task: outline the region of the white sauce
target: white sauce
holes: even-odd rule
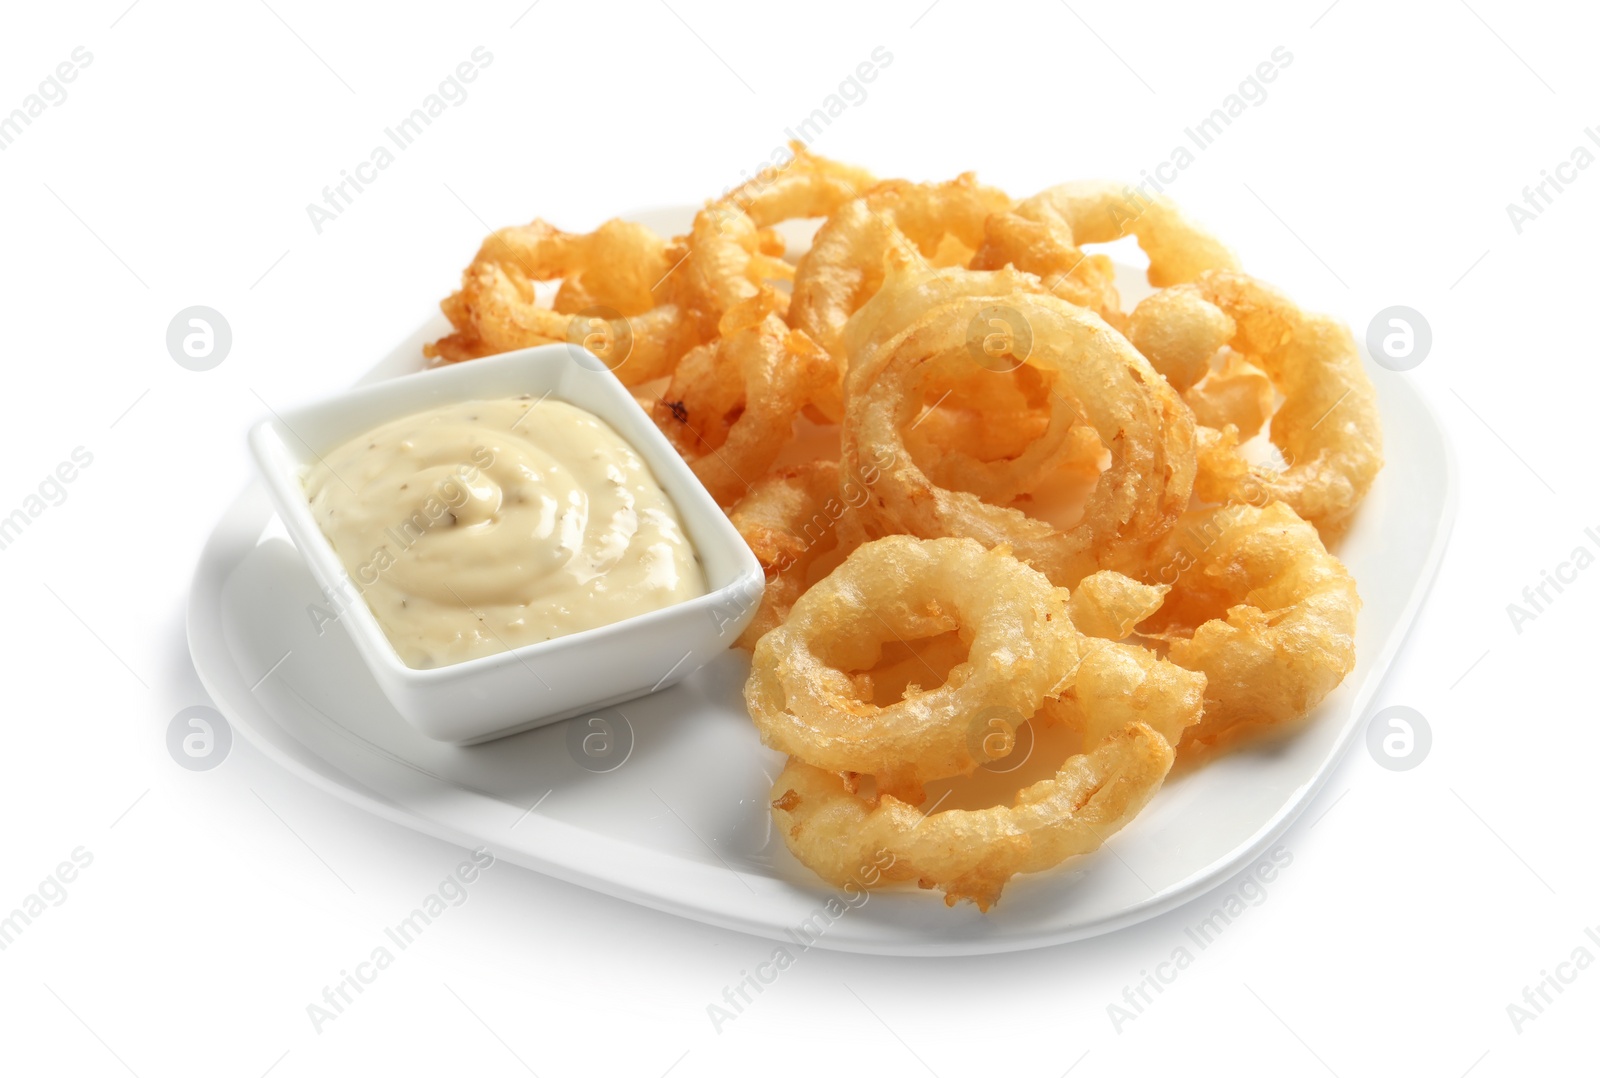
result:
[[[304,480],[314,515],[404,663],[417,669],[442,666],[602,626],[706,593],[705,576],[673,505],[637,452],[600,418],[562,401],[521,398],[452,404],[386,424],[327,453]]]

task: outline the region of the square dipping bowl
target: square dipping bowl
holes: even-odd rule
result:
[[[552,344],[436,368],[369,385],[258,422],[249,433],[250,448],[266,488],[286,528],[319,585],[341,599],[339,618],[375,679],[397,710],[424,735],[440,741],[471,744],[509,735],[640,697],[678,682],[727,649],[753,617],[764,588],[763,569],[727,517],[632,396],[596,356],[574,345]],[[524,395],[562,400],[602,418],[641,456],[678,511],[686,536],[700,557],[708,594],[596,628],[445,666],[420,670],[407,665],[395,650],[312,513],[303,480],[324,453],[389,421],[454,403]]]

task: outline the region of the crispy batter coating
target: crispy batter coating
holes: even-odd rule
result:
[[[988,215],[1009,207],[1010,199],[1003,192],[981,185],[970,172],[943,184],[916,184],[898,180],[885,182],[842,206],[822,225],[796,269],[791,320],[836,357],[841,386],[851,352],[842,339],[846,323],[881,287],[891,252],[925,267],[949,258],[947,242],[953,242],[960,250],[971,251],[981,244]],[[842,407],[837,398],[823,406],[824,413],[837,421]]]
[[[1050,706],[1047,717],[1055,721],[1065,721],[1080,731],[1084,745],[1093,745],[1130,722],[1143,722],[1162,735],[1176,749],[1186,731],[1200,721],[1205,704],[1206,676],[1161,658],[1148,648],[1138,645],[1092,639],[1085,644],[1083,657],[1061,694]]]
[[[1261,503],[1283,500],[1300,516],[1326,531],[1337,531],[1366,494],[1382,465],[1382,436],[1376,394],[1347,326],[1333,318],[1302,312],[1281,293],[1246,275],[1230,272],[1203,273],[1194,283],[1159,292],[1139,305],[1156,304],[1172,329],[1161,337],[1146,336],[1141,346],[1159,368],[1175,362],[1173,353],[1189,354],[1204,343],[1215,341],[1219,312],[1234,326],[1230,337],[1220,340],[1265,372],[1285,400],[1271,421],[1270,438],[1287,463],[1284,469],[1250,465],[1237,449],[1243,432],[1204,428],[1199,432],[1197,494],[1208,501]],[[1137,307],[1132,321],[1141,321]]]
[[[992,270],[1010,266],[1039,277],[1048,291],[1074,304],[1093,310],[1109,323],[1120,328],[1124,320],[1115,283],[1115,269],[1110,259],[1102,254],[1087,254],[1077,246],[1071,226],[1057,205],[1052,189],[1018,203],[1012,210],[992,213],[985,223],[984,239],[971,260],[972,269]]]
[[[766,584],[757,613],[736,644],[751,650],[760,637],[783,622],[794,603],[806,590],[808,571],[821,555],[840,548],[840,543],[849,543],[848,532],[839,525],[851,509],[841,490],[839,466],[835,461],[816,461],[768,473],[728,510],[729,517],[762,565]]]
[[[720,505],[727,507],[746,495],[792,439],[795,416],[831,384],[833,365],[830,357],[800,331],[790,329],[778,315],[784,296],[768,288],[734,306],[721,320],[717,342],[700,346],[683,358],[652,416]]]
[[[968,536],[990,546],[1004,544],[1056,583],[1069,586],[1094,570],[1138,564],[1152,541],[1166,532],[1188,504],[1194,471],[1192,416],[1173,390],[1126,340],[1093,313],[1043,292],[1036,278],[1009,270],[989,272],[946,270],[931,274],[895,275],[859,314],[847,333],[853,359],[847,382],[841,452],[849,467],[872,447],[889,447],[895,458],[860,514],[873,534],[908,533],[925,537]],[[1051,393],[1067,406],[1051,418],[1054,431],[1071,426],[1074,420],[1093,429],[1112,455],[1074,528],[1063,530],[1006,505],[990,504],[972,492],[939,486],[906,450],[903,432],[917,420],[923,397],[917,390],[930,369],[974,365],[972,325],[997,311],[997,319],[1018,329],[1009,364],[1027,363],[1047,377]],[[1047,435],[1039,440],[1046,459],[1063,443]]]
[[[1238,269],[1237,256],[1221,241],[1187,218],[1174,202],[1162,195],[1153,196],[1109,181],[1074,181],[1054,187],[1034,197],[1058,220],[1064,222],[1077,245],[1110,242],[1132,233],[1149,260],[1148,282],[1159,288],[1192,281],[1206,271]]]
[[[921,886],[941,889],[949,906],[968,899],[985,912],[998,900],[1007,881],[1018,873],[1038,872],[1097,849],[1144,807],[1160,786],[1173,762],[1173,750],[1165,736],[1137,721],[1109,734],[1086,752],[1067,757],[1054,776],[1018,791],[1012,804],[976,810],[945,810],[926,815],[889,793],[870,801],[850,791],[840,776],[792,758],[773,786],[773,815],[781,836],[794,855],[829,883],[841,884],[861,877],[861,867],[891,861],[881,880],[916,879]]]
[[[793,268],[782,259],[784,242],[770,229],[784,220],[828,217],[842,204],[872,187],[876,181],[868,171],[811,154],[800,141],[789,144],[794,156],[786,163],[766,170],[705,207],[694,219],[685,261],[680,269],[683,301],[700,321],[700,331],[710,338],[720,318],[735,306],[753,297],[767,281],[793,279]]]
[[[1229,349],[1221,367],[1210,371],[1202,381],[1185,392],[1184,399],[1194,413],[1197,425],[1220,431],[1233,427],[1241,443],[1258,434],[1272,412],[1274,401],[1274,388],[1268,374]]]
[[[1116,641],[1123,640],[1133,633],[1137,625],[1160,609],[1169,589],[1165,584],[1147,584],[1113,571],[1101,571],[1085,577],[1072,589],[1069,609],[1074,626],[1085,635]]]
[[[615,219],[588,234],[566,233],[542,221],[497,231],[488,238],[463,274],[461,288],[440,303],[455,332],[424,348],[428,357],[453,362],[549,343],[566,342],[589,348],[627,385],[637,385],[667,374],[700,337],[686,308],[651,291],[670,267],[668,244],[644,226]],[[561,280],[556,308],[539,304],[535,285]]]
[[[1031,716],[1077,661],[1079,637],[1067,617],[1065,598],[1041,575],[1010,556],[967,539],[920,540],[894,535],[859,547],[833,572],[798,598],[785,621],[757,642],[744,697],[764,744],[829,769],[887,777],[902,791],[930,780],[967,773],[1010,750],[985,740],[980,712],[1000,708],[1014,729]],[[873,703],[869,684],[854,674],[876,666],[886,644],[924,639],[957,632],[968,652],[939,685],[908,686],[902,699],[887,707]]]
[[[1315,528],[1281,502],[1265,506],[1233,505],[1193,511],[1167,539],[1152,562],[1153,578],[1172,587],[1161,610],[1142,629],[1168,641],[1171,662],[1207,675],[1205,716],[1188,736],[1204,743],[1241,724],[1278,724],[1303,717],[1349,674],[1355,663],[1355,633],[1360,601],[1351,574],[1325,548]]]

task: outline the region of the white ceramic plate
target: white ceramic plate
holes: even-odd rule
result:
[[[400,824],[589,888],[688,918],[786,942],[798,931],[825,949],[900,955],[976,954],[1040,947],[1102,933],[1157,915],[1222,883],[1289,827],[1357,736],[1371,700],[1435,575],[1454,518],[1455,474],[1448,443],[1428,406],[1404,376],[1373,368],[1383,415],[1388,463],[1338,551],[1356,577],[1363,598],[1356,669],[1295,735],[1234,754],[1169,782],[1149,807],[1102,850],[1050,872],[1015,879],[993,912],[982,916],[969,904],[950,910],[937,894],[909,887],[881,891],[838,918],[825,913],[832,892],[794,860],[771,829],[767,801],[781,759],[761,746],[741,703],[746,657],[731,652],[673,688],[622,706],[633,747],[615,770],[591,772],[567,746],[574,721],[465,749],[425,739],[394,712],[340,629],[318,636],[306,608],[322,596],[258,486],[249,487],[225,512],[201,555],[190,597],[187,632],[196,669],[218,708],[258,749],[316,786]],[[437,318],[395,349],[368,377],[393,377],[420,367],[421,345],[449,328]],[[666,232],[683,229],[687,211],[638,217]]]

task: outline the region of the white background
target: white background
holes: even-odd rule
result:
[[[1519,1033],[1506,1007],[1579,946],[1600,915],[1592,830],[1596,571],[1585,573],[1519,634],[1505,610],[1600,524],[1591,482],[1598,168],[1588,170],[1518,235],[1505,209],[1598,125],[1593,25],[1571,9],[1501,0],[1153,6],[1043,0],[754,5],[537,3],[330,5],[297,0],[112,0],[12,10],[0,42],[0,111],[9,111],[80,44],[94,55],[69,92],[0,154],[0,285],[7,325],[0,516],[81,445],[94,461],[1,559],[7,738],[0,760],[0,911],[20,902],[78,846],[94,861],[0,957],[0,1068],[17,1073],[179,1075],[388,1073],[685,1075],[814,1070],[1087,1076],[1155,1073],[1488,1075],[1589,1072],[1600,968],[1590,968]],[[504,866],[320,1034],[304,1009],[460,859],[460,852],[317,794],[238,741],[222,767],[197,774],[176,767],[163,740],[175,712],[203,700],[183,643],[182,608],[190,571],[210,525],[249,476],[241,434],[260,413],[345,386],[433,309],[489,226],[544,216],[573,229],[640,205],[697,201],[740,181],[879,44],[894,61],[813,147],[889,175],[942,179],[966,168],[1018,195],[1079,175],[1138,178],[1280,44],[1294,61],[1171,191],[1234,244],[1249,269],[1357,326],[1393,303],[1416,307],[1433,325],[1433,353],[1413,373],[1450,429],[1462,476],[1461,515],[1441,579],[1376,703],[1413,705],[1432,722],[1432,754],[1412,772],[1381,770],[1359,743],[1285,841],[1294,859],[1251,910],[1133,1022],[1115,1030],[1106,1006],[1177,946],[1204,910],[1192,907],[1088,943],[978,960],[888,960],[811,952],[719,1034],[705,1008],[771,945],[654,913]],[[319,236],[304,211],[479,44],[495,59],[454,107]],[[195,303],[223,311],[235,334],[227,361],[207,374],[183,370],[166,354],[166,323]]]

